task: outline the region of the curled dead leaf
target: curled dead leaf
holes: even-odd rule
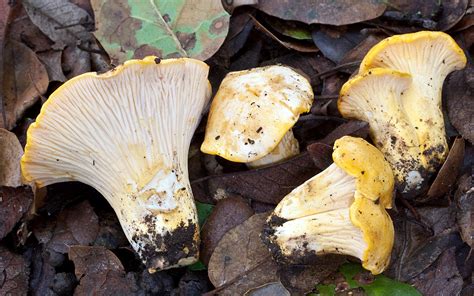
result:
[[[21,177],[20,160],[23,154],[23,149],[16,135],[4,129],[0,129],[0,186],[18,187],[22,185]]]

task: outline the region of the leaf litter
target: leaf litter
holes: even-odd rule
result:
[[[382,276],[370,277],[348,258],[335,255],[318,265],[278,265],[258,237],[267,214],[287,193],[331,164],[332,144],[339,136],[350,135],[368,138],[367,123],[340,118],[336,105],[340,87],[357,70],[359,61],[375,43],[390,35],[427,29],[448,31],[463,48],[471,61],[474,38],[473,7],[468,0],[436,1],[323,1],[299,0],[290,4],[286,1],[222,1],[176,1],[173,5],[161,0],[136,5],[133,1],[83,0],[5,1],[1,7],[0,31],[3,53],[1,120],[4,130],[0,130],[0,186],[0,294],[79,295],[103,291],[107,293],[182,295],[202,294],[213,295],[304,295],[319,292],[351,293],[355,295],[387,293],[388,289],[407,283],[423,294],[467,295],[474,290],[472,279],[473,192],[472,179],[473,71],[471,65],[449,76],[443,89],[443,107],[448,120],[449,156],[420,203],[414,204],[399,198],[390,212],[397,232],[390,267]],[[214,92],[227,72],[280,63],[302,71],[310,79],[316,98],[309,114],[301,116],[294,129],[294,134],[300,142],[301,154],[284,162],[253,170],[213,156],[205,156],[199,150],[205,124],[201,123],[192,144],[192,187],[202,226],[201,265],[149,274],[132,251],[113,211],[98,193],[82,185],[70,184],[48,187],[44,201],[28,186],[21,186],[19,162],[23,150],[17,139],[24,145],[26,128],[37,115],[47,96],[63,82],[89,71],[105,71],[125,60],[150,54],[166,57],[188,56],[204,60],[210,65],[210,78]]]

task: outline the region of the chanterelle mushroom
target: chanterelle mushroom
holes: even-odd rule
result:
[[[207,125],[205,139],[201,147],[204,153],[220,156],[231,161],[249,163],[256,161],[252,166],[260,166],[285,159],[299,153],[298,141],[294,138],[291,129],[298,119],[300,114],[309,111],[314,97],[311,86],[306,78],[291,68],[279,65],[275,65],[229,73],[223,80],[217,93],[212,102]]]
[[[394,238],[394,228],[390,217],[384,208],[391,208],[394,181],[392,171],[380,151],[363,139],[346,136],[335,141],[333,156],[334,163],[325,170],[296,188],[279,203],[268,219],[262,237],[277,260],[294,263],[310,260],[316,255],[331,253],[350,255],[359,258],[365,268],[376,274],[381,273],[388,265]]]
[[[426,177],[420,172],[413,171],[411,175],[407,174],[407,178],[411,178],[410,184],[404,184],[402,191],[407,192],[420,186],[423,180],[438,169],[447,156],[448,148],[441,105],[442,86],[445,78],[452,71],[462,69],[466,64],[466,58],[462,50],[450,36],[442,32],[434,32],[422,31],[416,33],[397,35],[388,38],[375,45],[367,54],[361,63],[359,73],[363,75],[374,68],[386,68],[410,74],[412,78],[411,85],[401,93],[397,103],[404,117],[401,121],[408,121],[410,128],[406,132],[412,133],[416,137],[417,153],[421,153],[419,162],[426,173]],[[356,118],[369,117],[371,113],[377,112],[378,105],[369,105],[364,102],[360,102],[359,111],[355,113],[353,108],[346,108],[344,103],[347,99],[343,97],[345,93],[341,92],[341,99],[339,103],[340,110],[343,115]],[[394,141],[405,141],[400,137],[394,134]],[[372,97],[380,97],[379,93],[373,90]],[[409,144],[405,150],[416,150]],[[395,122],[384,120],[388,126]],[[381,98],[370,98],[374,101],[384,100]],[[391,119],[400,118],[397,116],[389,115]],[[346,90],[355,95],[355,91],[350,91],[346,86]],[[408,138],[407,144],[411,141],[411,137]],[[381,117],[373,120],[383,120]],[[360,115],[365,112],[369,114]],[[396,174],[398,169],[394,168]],[[372,130],[372,134],[377,133]]]
[[[190,140],[199,121],[202,110],[210,98],[210,86],[207,79],[208,67],[205,63],[189,58],[162,60],[151,56],[141,60],[132,60],[105,74],[87,73],[71,79],[55,91],[44,105],[35,123],[29,128],[25,153],[22,159],[22,172],[25,179],[41,186],[67,181],[80,181],[97,189],[107,200],[114,209],[129,241],[151,272],[162,269],[191,264],[197,260],[199,237],[196,211],[188,178],[187,159]]]

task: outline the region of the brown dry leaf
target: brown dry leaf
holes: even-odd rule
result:
[[[443,252],[432,266],[421,274],[410,281],[411,284],[423,295],[459,295],[463,286],[463,280],[458,270],[456,263],[456,253],[455,255],[456,248],[453,247]]]
[[[0,128],[0,186],[18,187],[22,185],[21,177],[20,160],[23,154],[23,149],[16,135],[4,129]]]
[[[33,192],[29,186],[24,186],[22,187],[13,188],[11,187],[0,187],[0,239],[4,238],[13,228],[16,224],[23,216],[29,209],[33,199]]]
[[[10,4],[6,1],[1,1],[0,4],[0,57],[4,57],[5,36],[8,19],[11,9]],[[0,127],[4,126],[6,120],[5,117],[3,92],[0,92],[0,113],[2,125]],[[3,62],[0,62],[0,81],[3,81],[4,77],[3,66],[4,68]]]
[[[460,170],[463,163],[464,157],[465,146],[464,139],[459,137],[455,139],[455,140],[444,163],[440,169],[435,179],[431,185],[425,198],[418,201],[423,202],[434,200],[444,195],[449,192],[449,191],[456,181]]]
[[[81,281],[75,290],[74,295],[132,295],[138,289],[133,278],[126,277],[126,273],[122,264],[115,254],[103,247],[71,246],[68,253],[69,259],[74,262],[76,278]]]
[[[316,167],[321,170],[321,171],[325,169],[333,163],[332,157],[332,153],[333,151],[332,146],[322,143],[316,142],[318,143],[314,143],[307,146],[307,150],[313,161]]]
[[[89,245],[94,242],[99,232],[99,223],[98,218],[88,201],[84,201],[73,207],[67,209],[61,212],[56,221],[52,219],[45,221],[40,221],[32,225],[33,232],[40,243],[43,243],[47,248],[59,253],[63,254],[68,252],[69,246],[74,245]]]
[[[63,50],[62,61],[62,69],[67,78],[70,79],[81,74],[91,71],[91,55],[89,52],[82,50],[75,46],[68,46]]]
[[[465,243],[469,245],[472,249],[474,247],[474,187],[472,181],[472,176],[466,174],[460,178],[459,182],[459,186],[455,196],[456,205],[457,205],[456,221],[460,231],[461,237]]]
[[[68,44],[75,44],[79,42],[87,41],[91,39],[92,35],[89,31],[93,26],[93,21],[91,16],[83,9],[67,0],[23,0],[22,2],[25,9],[33,23],[45,34],[56,43],[55,47],[63,47]]]
[[[358,61],[361,61],[370,49],[375,45],[385,38],[387,36],[380,34],[369,34],[365,39],[360,42],[357,46],[349,50],[339,62],[339,64],[345,64]]]
[[[241,295],[253,288],[272,282],[278,281],[277,268],[277,264],[271,259],[271,255],[266,247],[260,239],[260,235],[268,213],[256,214],[245,221],[225,234],[219,243],[211,257],[208,268],[208,275],[210,280],[216,288],[212,294],[217,293],[220,295]]]
[[[259,287],[250,289],[249,291],[245,292],[244,296],[276,296],[274,295],[283,296],[290,296],[290,292],[283,286],[281,282],[275,282],[271,283],[265,284]]]
[[[291,295],[306,295],[314,289],[316,285],[320,283],[330,275],[338,270],[339,266],[346,261],[346,257],[339,255],[331,255],[320,256],[317,263],[312,265],[290,265],[281,267],[278,273],[283,284],[291,293]]]
[[[355,0],[296,0],[292,1],[282,0],[260,0],[256,7],[268,14],[282,19],[300,21],[309,24],[316,23],[340,26],[341,25],[351,24],[373,19],[381,15],[385,10],[386,6],[384,1],[372,0],[365,1]]]
[[[445,88],[442,90],[445,96],[444,101],[446,102],[449,119],[452,124],[464,138],[468,140],[474,145],[474,117],[473,113],[474,107],[474,89],[466,82],[473,79],[474,75],[474,67],[470,64],[469,64],[464,70],[455,72],[449,76],[445,84]]]
[[[231,194],[241,195],[242,197],[270,204],[276,204],[287,194],[292,190],[314,175],[319,172],[313,163],[308,153],[303,153],[287,161],[263,168],[248,171],[211,176],[192,181],[191,183],[194,196],[197,200],[206,203],[214,203],[219,200],[226,198]]]
[[[22,256],[11,252],[4,247],[0,246],[0,295],[28,295],[28,284],[30,271],[28,265],[28,264]]]
[[[329,145],[333,145],[336,140],[344,136],[349,135],[354,137],[358,137],[365,138],[369,135],[369,126],[367,122],[355,120],[351,120],[347,122],[340,125],[333,130],[324,138],[318,141],[319,142]]]
[[[342,27],[322,26],[312,32],[312,38],[315,44],[324,55],[328,59],[338,64],[344,57],[349,52],[364,40],[364,37],[360,31],[360,27]]]
[[[43,64],[46,68],[50,81],[54,81],[63,82],[67,80],[63,72],[61,65],[62,51],[50,50],[45,52],[37,53],[38,58]]]
[[[3,87],[4,93],[4,109],[6,112],[6,128],[10,131],[16,124],[17,120],[21,118],[26,109],[33,105],[37,101],[38,97],[46,92],[49,82],[48,74],[44,66],[33,51],[25,45],[17,41],[9,40],[6,45],[5,49],[4,64],[4,69],[5,73],[11,73],[4,77]]]
[[[215,207],[210,215],[207,219],[201,231],[201,245],[200,260],[206,265],[208,265],[209,260],[214,250],[223,236],[231,229],[242,223],[255,213],[250,206],[242,198],[235,196],[237,197],[229,197],[217,202]]]

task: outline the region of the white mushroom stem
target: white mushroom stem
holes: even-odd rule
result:
[[[274,215],[286,221],[274,228],[274,239],[284,257],[298,256],[313,253],[317,254],[338,253],[350,255],[361,259],[367,245],[364,240],[361,229],[353,225],[350,219],[349,209],[354,200],[354,194],[356,190],[356,179],[339,168],[335,163],[325,170],[295,189],[280,202],[274,211]],[[269,218],[270,224],[273,218]]]
[[[269,154],[265,155],[264,157],[254,161],[247,163],[248,168],[259,168],[263,167],[283,161],[288,159],[299,154],[300,152],[298,140],[294,136],[293,131],[290,129],[284,136],[281,140],[276,148],[272,150]]]

